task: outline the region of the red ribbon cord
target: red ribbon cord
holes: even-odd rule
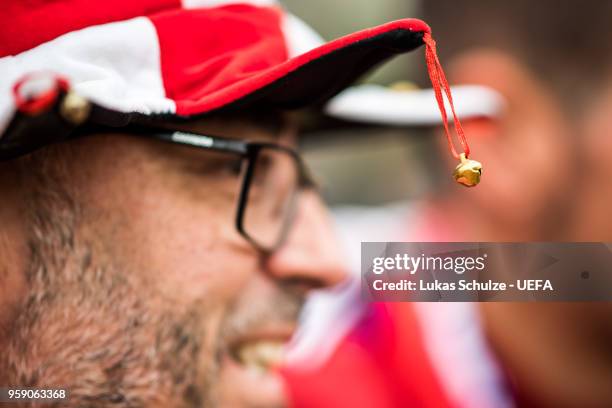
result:
[[[469,156],[470,150],[461,124],[456,114],[450,88],[444,72],[438,58],[436,48],[436,43],[429,32],[424,34],[423,40],[426,46],[425,56],[427,65],[428,72],[434,91],[441,115],[450,150],[454,157],[459,159],[460,157],[455,148],[453,143],[448,124],[448,119],[442,91],[443,89],[452,110],[455,131],[464,151],[466,159]]]

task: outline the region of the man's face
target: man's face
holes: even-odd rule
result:
[[[333,284],[343,279],[343,272],[321,203],[312,191],[300,195],[296,221],[283,248],[266,257],[239,235],[234,226],[240,177],[238,157],[122,135],[100,135],[75,142],[52,172],[41,169],[42,182],[26,194],[31,206],[26,240],[30,249],[26,270],[26,294],[13,320],[6,353],[9,380],[18,386],[63,386],[71,391],[71,405],[164,406],[278,406],[284,404],[282,385],[271,368],[278,364],[284,343],[291,337],[305,294],[311,287]],[[197,124],[187,129],[222,136],[290,143],[269,132],[226,121]]]

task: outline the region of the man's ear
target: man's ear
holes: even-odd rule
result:
[[[502,112],[499,117],[478,117],[466,119],[461,121],[465,133],[478,140],[489,140],[498,136],[500,131],[500,125]]]

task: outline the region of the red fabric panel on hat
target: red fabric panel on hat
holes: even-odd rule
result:
[[[17,54],[58,37],[66,33],[90,26],[124,20],[141,16],[146,16],[159,11],[171,8],[181,8],[181,0],[105,0],[101,1],[83,0],[65,0],[61,1],[39,0],[3,0],[0,18],[0,57]]]
[[[242,4],[208,9],[169,11],[150,17],[157,30],[160,44],[162,75],[167,97],[176,101],[176,114],[186,116],[206,113],[225,106],[278,80],[308,63],[349,45],[395,30],[404,30],[412,32],[429,32],[430,28],[422,20],[412,19],[400,20],[345,36],[288,61],[286,46],[281,26],[283,17],[280,9],[268,7],[256,7]]]
[[[162,75],[167,97],[177,101],[177,114],[189,114],[189,105],[195,105],[206,98],[210,99],[215,97],[215,93],[246,78],[252,77],[287,60],[288,54],[281,26],[282,17],[280,9],[269,7],[257,7],[241,4],[205,9],[199,9],[164,12],[150,18],[157,29],[160,44]]]

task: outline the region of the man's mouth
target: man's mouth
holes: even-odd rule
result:
[[[262,373],[269,371],[271,369],[280,365],[284,356],[287,342],[290,338],[287,336],[286,338],[268,339],[261,339],[241,342],[231,349],[231,357],[247,369]]]
[[[262,374],[280,366],[284,358],[287,346],[295,331],[295,326],[291,324],[264,328],[244,334],[230,343],[229,352],[230,358],[247,370]]]
[[[224,402],[224,406],[247,406],[276,407],[285,406],[286,400],[286,394],[285,385],[277,369],[283,364],[283,359],[287,345],[293,334],[294,327],[268,327],[264,330],[250,331],[248,334],[244,333],[234,341],[230,341],[222,362],[219,378],[219,399]]]

